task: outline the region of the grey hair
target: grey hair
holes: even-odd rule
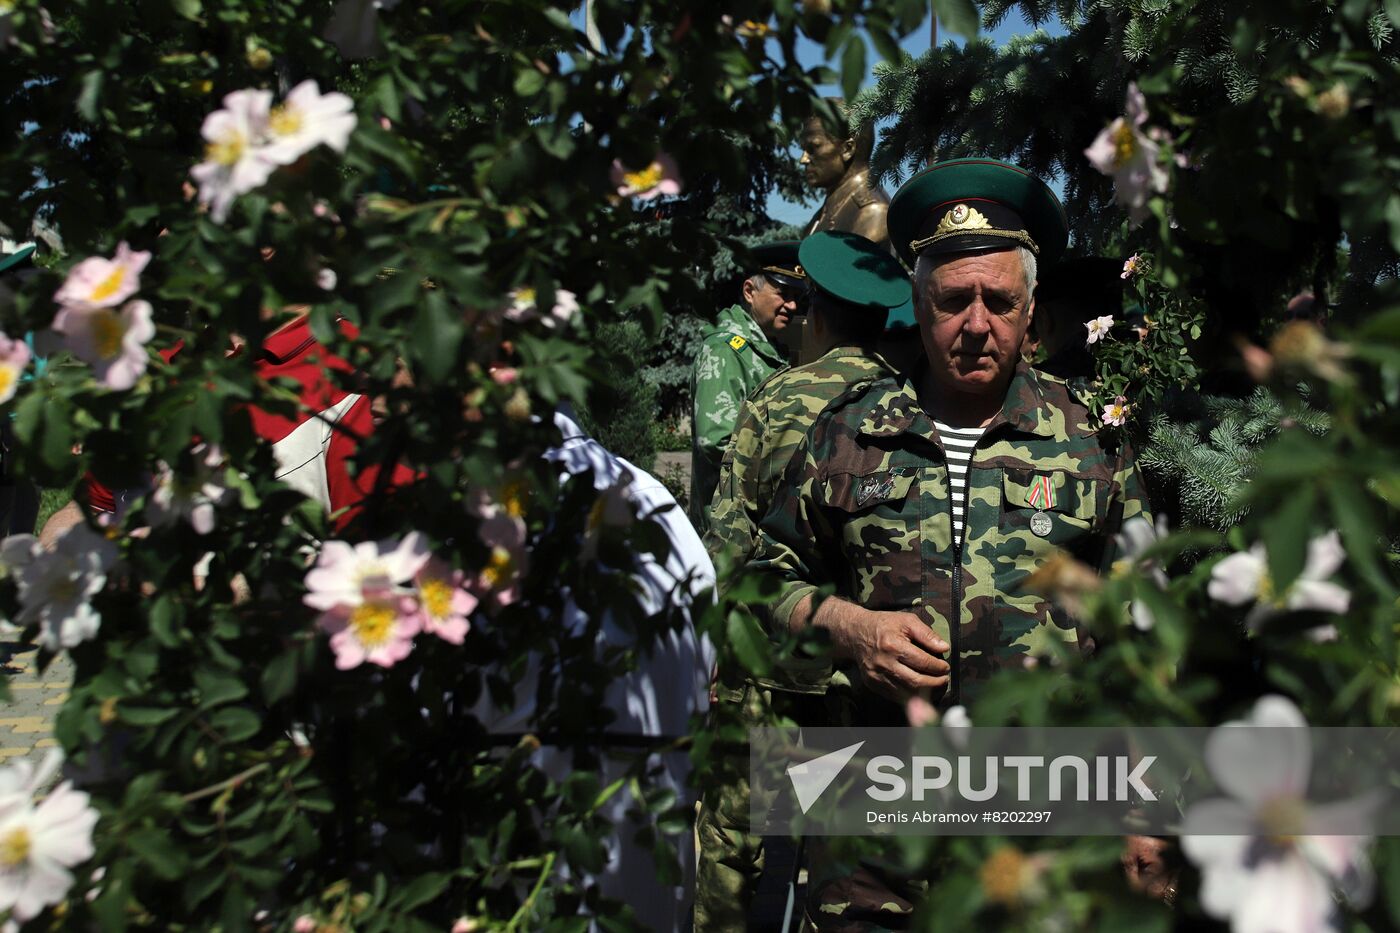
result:
[[[1030,249],[1024,246],[1017,246],[1015,251],[1020,259],[1025,278],[1028,302],[1033,297],[1038,278],[1038,265],[1036,256]],[[933,257],[921,253],[916,260],[914,272],[916,301],[922,291],[916,284],[928,274]]]
[[[1025,275],[1028,299],[1032,297],[1038,280],[1038,271],[1037,258],[1031,250],[1024,246],[1017,246],[1016,251],[1021,260],[1022,267]]]

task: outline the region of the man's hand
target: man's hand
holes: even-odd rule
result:
[[[940,691],[949,683],[950,664],[940,656],[950,650],[948,643],[934,634],[914,612],[867,610],[848,602],[830,599],[823,603],[811,620],[811,624],[828,629],[831,634],[835,657],[854,661],[865,683],[878,693],[901,703],[919,691]]]

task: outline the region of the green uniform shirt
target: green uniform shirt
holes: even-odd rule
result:
[[[862,347],[848,345],[834,348],[816,361],[771,375],[743,404],[732,438],[722,460],[717,487],[710,503],[710,526],[704,540],[707,550],[718,565],[722,554],[735,564],[747,561],[757,540],[758,526],[791,459],[817,416],[834,400],[858,383],[873,382],[896,372],[876,351]]]
[[[721,311],[714,327],[703,336],[692,374],[692,480],[690,504],[691,518],[703,533],[708,526],[710,502],[718,481],[721,460],[739,415],[740,407],[751,392],[770,376],[785,366],[785,357],[770,343],[744,307],[736,305]]]
[[[941,706],[965,701],[978,684],[1000,668],[1020,668],[1027,655],[1040,653],[1052,641],[1077,641],[1075,622],[1057,605],[1020,589],[1027,578],[1060,548],[1098,568],[1121,522],[1149,509],[1131,449],[1103,442],[1089,413],[1062,381],[1020,364],[1010,385],[1004,405],[978,442],[968,468],[964,543],[955,547],[946,457],[932,418],[919,406],[913,377],[882,380],[833,403],[815,422],[763,521],[753,567],[777,576],[783,589],[772,609],[773,623],[784,631],[799,600],[830,583],[837,594],[871,610],[913,610],[950,644],[951,681]],[[859,699],[859,718],[902,720],[903,710],[867,694]]]

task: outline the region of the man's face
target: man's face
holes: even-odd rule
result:
[[[790,286],[779,286],[764,276],[747,279],[743,286],[743,295],[752,317],[762,331],[770,340],[779,336],[787,327],[797,313],[801,298],[800,289]]]
[[[799,162],[804,168],[804,176],[807,183],[813,187],[828,190],[836,186],[844,175],[846,168],[846,163],[843,157],[845,146],[844,141],[833,138],[819,120],[809,120],[805,126],[800,141],[804,153]]]
[[[947,259],[922,259],[917,267],[916,314],[932,377],[938,387],[961,394],[983,395],[1004,392],[1019,357],[1022,341],[1034,311],[1021,261],[1014,249],[993,252],[956,255]]]

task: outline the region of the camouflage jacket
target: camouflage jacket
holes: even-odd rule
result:
[[[915,376],[882,380],[833,403],[813,425],[763,521],[753,567],[777,576],[783,586],[770,621],[784,631],[798,601],[829,583],[837,594],[871,610],[913,610],[950,644],[951,683],[940,705],[962,702],[975,692],[975,686],[1001,667],[1019,668],[1027,655],[1042,654],[1054,640],[1077,641],[1075,622],[1060,607],[1021,589],[1027,578],[1060,548],[1098,568],[1110,555],[1103,553],[1123,520],[1148,510],[1144,488],[1129,447],[1109,445],[1097,435],[1089,413],[1062,381],[1020,364],[1011,383],[1002,410],[979,440],[968,469],[965,538],[960,548],[954,544],[946,458],[936,428],[917,400]],[[859,701],[866,721],[883,703],[868,698]],[[1051,502],[1043,501],[1047,477]]]
[[[770,376],[787,365],[784,356],[770,342],[743,306],[734,305],[721,312],[714,327],[703,335],[692,373],[692,480],[690,506],[692,519],[703,534],[708,524],[708,508],[718,480],[721,460],[739,415],[740,407],[751,392]]]
[[[894,369],[873,349],[848,345],[834,348],[814,362],[779,372],[768,379],[744,402],[732,438],[721,462],[718,484],[710,504],[710,527],[704,538],[705,548],[718,566],[723,555],[736,564],[747,561],[757,540],[758,526],[773,499],[775,489],[811,425],[827,405],[859,383],[869,383],[894,374]]]

